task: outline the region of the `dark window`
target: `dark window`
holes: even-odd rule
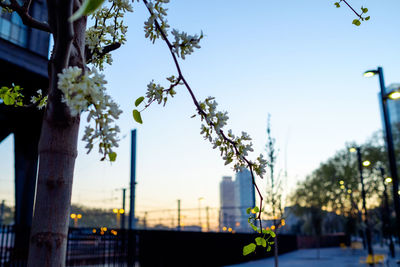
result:
[[[23,23],[20,17],[15,13],[17,12],[10,13],[4,10],[0,10],[0,37],[20,46],[25,47],[27,46],[27,27]]]

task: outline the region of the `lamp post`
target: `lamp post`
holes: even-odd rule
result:
[[[116,225],[121,227],[122,229],[121,222],[121,215],[124,215],[125,211],[124,209],[120,209],[114,208],[113,211],[114,214],[115,212],[116,216]]]
[[[399,189],[399,185],[397,169],[393,139],[391,125],[389,117],[387,102],[388,99],[399,99],[400,97],[399,90],[394,90],[388,93],[386,91],[384,80],[383,71],[382,66],[375,70],[371,70],[364,72],[364,77],[371,77],[378,74],[379,78],[380,90],[380,97],[385,130],[386,136],[386,142],[388,154],[389,161],[390,173],[392,178],[393,196],[394,205],[396,216],[396,222],[397,226],[396,229],[397,235],[400,240],[400,212]]]
[[[383,194],[384,198],[384,205],[383,232],[384,236],[386,233],[389,238],[389,248],[393,259],[395,256],[395,252],[394,245],[392,237],[392,234],[390,230],[390,214],[388,197],[386,184],[388,184],[392,182],[392,178],[390,177],[385,177],[385,171],[383,167],[379,167],[384,188]]]
[[[74,220],[74,227],[77,228],[78,226],[78,220],[82,218],[82,214],[78,214],[72,213],[70,216],[70,218]]]
[[[198,197],[198,214],[199,226],[201,230],[199,231],[202,231],[202,227],[201,214],[201,201],[204,200],[204,197],[200,197],[199,199]]]
[[[362,167],[365,166],[369,166],[371,163],[368,161],[362,161],[361,152],[361,148],[359,147],[352,147],[351,149],[350,147],[350,152],[356,152],[357,154],[358,166],[360,178],[361,186],[362,203],[362,207],[364,214],[364,221],[366,225],[365,234],[366,237],[368,254],[372,256],[373,257],[372,239],[368,216],[366,205],[366,194],[364,184],[363,174],[363,170]]]

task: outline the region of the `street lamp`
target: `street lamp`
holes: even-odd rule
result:
[[[372,256],[373,257],[372,239],[370,227],[368,219],[368,215],[366,205],[366,194],[364,184],[362,168],[365,162],[369,162],[369,163],[370,164],[366,163],[367,166],[371,165],[369,161],[364,161],[363,163],[361,156],[361,148],[359,147],[354,147],[348,150],[351,151],[356,151],[357,155],[359,172],[361,185],[362,202],[362,206],[364,214],[364,219],[366,226],[365,233],[366,237],[368,254]]]
[[[390,228],[390,213],[388,197],[386,185],[392,182],[392,178],[390,177],[385,177],[385,171],[383,167],[379,167],[378,169],[380,170],[381,176],[383,183],[384,189],[383,193],[384,199],[384,206],[383,227],[383,231],[384,237],[386,234],[389,238],[389,248],[393,259],[395,256],[395,252],[394,245]]]
[[[384,80],[383,71],[382,67],[378,67],[378,69],[374,70],[369,70],[363,73],[365,77],[371,77],[377,74],[379,76],[380,92],[380,97],[385,129],[386,137],[386,142],[388,154],[390,171],[391,176],[392,180],[393,196],[394,205],[396,216],[397,234],[400,239],[400,210],[399,189],[399,185],[397,169],[395,153],[392,133],[391,124],[389,118],[387,102],[388,99],[398,99],[400,91],[400,86],[395,84],[388,87],[391,91],[387,94]]]
[[[124,209],[120,209],[114,208],[113,211],[114,214],[115,212],[117,219],[117,226],[120,225],[121,218],[121,214],[122,216],[125,212],[125,210]],[[121,228],[123,228],[122,225]]]
[[[72,213],[70,216],[70,218],[74,220],[74,227],[78,227],[78,220],[82,218],[82,214],[78,214]]]

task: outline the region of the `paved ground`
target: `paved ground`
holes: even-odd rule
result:
[[[322,248],[320,251],[320,258],[317,260],[317,249],[304,249],[285,254],[279,256],[279,267],[295,267],[299,266],[310,267],[355,267],[368,266],[368,265],[359,263],[360,257],[365,257],[367,253],[363,250],[356,250],[337,248]],[[268,259],[259,260],[235,265],[231,265],[231,267],[265,267],[274,266],[274,258],[266,258]],[[400,266],[396,264],[396,261],[400,259],[400,251],[397,247],[395,259],[388,257],[388,263],[384,266],[395,267]],[[374,254],[388,254],[388,249],[378,246],[374,247]]]

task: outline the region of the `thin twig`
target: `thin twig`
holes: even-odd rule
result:
[[[357,12],[355,11],[353,7],[349,4],[348,4],[346,0],[341,0],[356,14],[360,19],[361,17],[361,15]]]
[[[173,50],[173,46],[167,37],[165,33],[156,18],[154,23],[158,32],[159,32],[162,38],[168,46],[179,76],[179,78],[183,83],[187,89],[191,97],[193,102],[197,109],[200,115],[205,118],[209,125],[215,128],[215,124],[207,119],[207,115],[203,109],[200,106],[199,102],[195,96],[189,84],[184,77],[179,63],[177,58]],[[252,169],[253,165],[249,160],[244,157],[242,158],[247,164],[251,174],[253,184],[260,198],[260,207],[259,212],[257,218],[260,223],[260,232],[262,229],[262,222],[261,218],[263,197],[255,181],[255,177]],[[231,144],[234,148],[237,157],[241,155],[237,147],[237,143],[226,136],[223,131],[219,128],[219,133],[223,138],[226,141]],[[152,11],[148,6],[147,0],[143,0],[144,3],[149,11],[150,15],[154,15]]]

